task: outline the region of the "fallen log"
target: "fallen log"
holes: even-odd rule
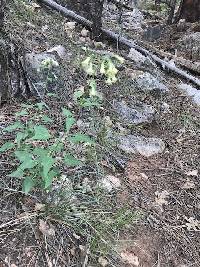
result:
[[[113,40],[114,40],[119,44],[123,45],[130,49],[130,48],[134,48],[135,49],[139,52],[151,58],[159,65],[164,69],[166,70],[166,69],[171,71],[186,79],[196,85],[200,88],[200,79],[197,78],[183,70],[177,67],[173,64],[162,59],[136,44],[134,41],[131,41],[124,37],[123,37],[116,33],[106,29],[101,28],[102,32],[105,36],[106,36]],[[92,22],[79,15],[72,11],[58,4],[52,0],[37,0],[39,4],[43,4],[49,7],[63,15],[63,16],[71,19],[76,21],[76,22],[80,23],[87,28],[92,29]]]
[[[199,62],[193,62],[187,59],[182,58],[165,51],[159,49],[155,47],[154,47],[146,42],[140,41],[139,40],[140,46],[146,47],[144,48],[153,53],[154,53],[161,58],[167,58],[167,60],[171,60],[175,62],[174,63],[180,66],[189,71],[198,75],[200,75],[200,66]]]

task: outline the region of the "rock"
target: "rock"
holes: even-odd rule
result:
[[[153,41],[159,39],[164,31],[164,26],[162,25],[157,25],[153,27],[150,27],[144,32],[143,36],[146,40],[151,41]]]
[[[29,53],[27,53],[26,56],[25,55],[27,65],[33,69],[37,70],[41,67],[41,63],[45,60],[47,59],[51,59],[55,61],[56,61],[56,56],[54,55],[49,54],[46,52],[41,53],[37,54],[33,52]]]
[[[130,12],[122,13],[122,18],[123,26],[127,31],[127,29],[131,29],[132,31],[132,29],[139,30],[141,29],[142,22],[144,21],[144,17],[140,11],[139,9],[135,8],[134,7],[133,11]]]
[[[56,52],[58,56],[62,59],[66,58],[66,54],[67,55],[65,47],[61,45],[57,45],[59,46],[56,46],[48,50],[47,53],[52,53]]]
[[[90,32],[86,29],[84,27],[81,31],[81,33],[80,33],[82,37],[88,37],[89,33]]]
[[[157,138],[147,138],[142,136],[130,135],[125,135],[127,136],[122,136],[118,138],[119,144],[119,148],[125,152],[128,153],[133,154],[138,153],[146,157],[149,157],[159,153],[161,153],[163,152],[165,148],[165,144],[164,143],[161,139]]]
[[[141,103],[137,103],[139,104],[132,106],[134,107],[128,107],[125,103],[121,102],[114,102],[114,104],[113,106],[115,110],[119,115],[123,123],[124,122],[130,124],[138,124],[146,122],[150,122],[153,120],[155,112],[154,108],[152,106]]]
[[[199,106],[200,106],[200,91],[188,84],[187,84],[182,83],[178,85],[178,89],[182,90],[185,94],[186,92],[186,95],[192,98],[193,102]]]
[[[119,179],[119,178],[116,177],[111,175],[107,175],[109,176],[104,177],[101,181],[99,185],[103,188],[107,190],[109,192],[110,192],[115,189],[115,190],[121,187],[121,183]]]
[[[134,80],[135,83],[137,88],[143,91],[150,91],[167,92],[168,90],[168,89],[165,85],[152,75],[150,73],[146,72],[144,74],[140,75],[136,78]]]
[[[136,61],[134,62],[144,63],[146,59],[146,57],[139,52],[133,48],[131,48],[129,53],[128,56],[129,57],[134,61]]]
[[[186,35],[181,39],[177,42],[177,52],[178,52],[177,56],[183,56],[184,58],[186,57],[191,60],[196,61],[200,61],[200,32],[196,32],[194,33],[188,34]]]
[[[161,106],[161,109],[162,113],[166,114],[167,113],[171,113],[170,106],[168,103],[164,102],[163,102]]]
[[[137,49],[131,48],[129,52],[128,56],[133,62],[137,64],[138,67],[141,67],[143,65],[149,66],[153,66],[153,62],[151,61],[150,60],[148,57],[146,57],[136,50]]]
[[[28,53],[25,55],[27,70],[29,77],[30,77],[35,89],[34,93],[38,95],[39,93],[42,97],[45,93],[50,92],[54,92],[52,93],[58,92],[59,88],[63,88],[63,79],[61,76],[61,72],[60,65],[58,61],[56,56],[52,53],[45,51],[47,52],[37,53]]]

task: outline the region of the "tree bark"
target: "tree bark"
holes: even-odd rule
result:
[[[60,0],[56,1],[64,5],[68,8],[84,17],[92,22],[92,38],[96,40],[97,40],[101,39],[101,35],[102,19],[103,6],[104,0]],[[39,0],[37,1],[40,2]]]
[[[180,8],[179,19],[184,19],[188,22],[195,22],[199,20],[200,20],[200,1],[198,0],[182,0],[181,6]]]
[[[3,37],[3,33],[4,17],[5,0],[0,0],[0,105],[5,101],[7,100],[9,91],[8,66],[8,57],[7,53],[6,44]]]

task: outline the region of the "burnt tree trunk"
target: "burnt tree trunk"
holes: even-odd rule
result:
[[[200,20],[200,1],[198,0],[182,0],[182,1],[179,12],[179,19],[184,19],[188,22],[195,22],[199,20]]]
[[[58,0],[57,2],[65,6],[69,9],[84,17],[89,20],[93,23],[92,32],[92,38],[96,40],[101,39],[101,35],[102,19],[103,6],[104,0]]]
[[[8,59],[6,45],[3,36],[3,32],[4,16],[4,12],[5,4],[4,0],[0,0],[0,106],[1,104],[1,103],[7,100],[8,96],[9,89],[8,68]]]

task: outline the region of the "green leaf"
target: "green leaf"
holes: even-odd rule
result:
[[[82,103],[79,104],[83,107],[91,107],[95,106],[96,107],[100,107],[101,105],[99,100],[101,99],[95,99],[87,98],[85,99],[84,100]]]
[[[32,153],[37,156],[39,157],[43,157],[47,156],[48,152],[48,151],[49,150],[45,149],[39,147],[38,147],[34,148],[34,149]]]
[[[15,124],[10,125],[3,130],[9,132],[10,132],[14,131],[18,129],[23,129],[24,127],[24,125],[20,122],[18,121],[14,123]]]
[[[28,135],[28,133],[24,132],[18,132],[16,136],[15,141],[16,142],[18,147],[20,146],[20,142],[25,139]]]
[[[74,156],[70,154],[66,154],[64,158],[64,161],[66,165],[70,167],[81,166],[82,164],[82,162],[74,157]]]
[[[48,173],[53,166],[55,162],[55,158],[54,160],[51,156],[46,155],[46,156],[40,158],[41,162],[41,164],[43,167],[43,175],[45,179],[46,179],[46,178],[48,174]]]
[[[28,194],[34,186],[35,184],[35,183],[33,179],[29,177],[26,177],[23,182],[22,187],[22,189],[25,194]]]
[[[21,107],[29,109],[29,108],[33,108],[34,106],[35,105],[27,104],[21,104]]]
[[[28,159],[22,163],[18,168],[22,169],[20,170],[30,169],[34,168],[38,163],[36,160]]]
[[[14,147],[15,147],[14,143],[9,141],[5,143],[0,147],[0,152],[4,152],[9,150],[13,148]]]
[[[83,96],[84,92],[80,90],[76,91],[74,93],[73,99],[76,100]]]
[[[50,123],[54,121],[49,117],[47,115],[43,115],[41,119],[45,122],[48,123]]]
[[[83,143],[81,142],[87,143],[94,144],[94,140],[93,140],[87,135],[79,133],[78,133],[74,135],[69,137],[69,140],[73,143]]]
[[[68,118],[67,117],[65,124],[65,128],[66,132],[69,132],[72,126],[75,124],[76,120],[72,117]]]
[[[64,147],[63,143],[59,142],[60,143],[56,143],[50,146],[49,149],[50,151],[55,152],[61,152],[62,151]]]
[[[18,169],[10,174],[9,173],[9,177],[20,178],[22,178],[24,174],[24,171],[19,168],[16,168]]]
[[[22,151],[16,150],[18,151],[14,151],[16,152],[14,153],[17,158],[20,162],[23,162],[28,160],[32,160],[33,155],[26,151]]]
[[[37,140],[49,140],[47,139],[51,138],[51,134],[50,136],[48,129],[45,126],[39,125],[40,126],[35,126],[34,129],[35,135],[30,139]]]
[[[28,112],[25,110],[21,110],[21,111],[16,113],[16,116],[20,117],[18,116],[24,116],[28,115]]]
[[[67,108],[62,108],[62,113],[65,117],[69,118],[67,117],[72,117],[73,115],[70,110],[66,109]]]
[[[50,186],[51,186],[53,180],[58,174],[56,171],[52,170],[51,170],[45,178],[44,181],[45,184],[44,187],[46,189]]]
[[[36,104],[39,110],[42,111],[45,106],[45,103],[43,102],[39,103]]]

